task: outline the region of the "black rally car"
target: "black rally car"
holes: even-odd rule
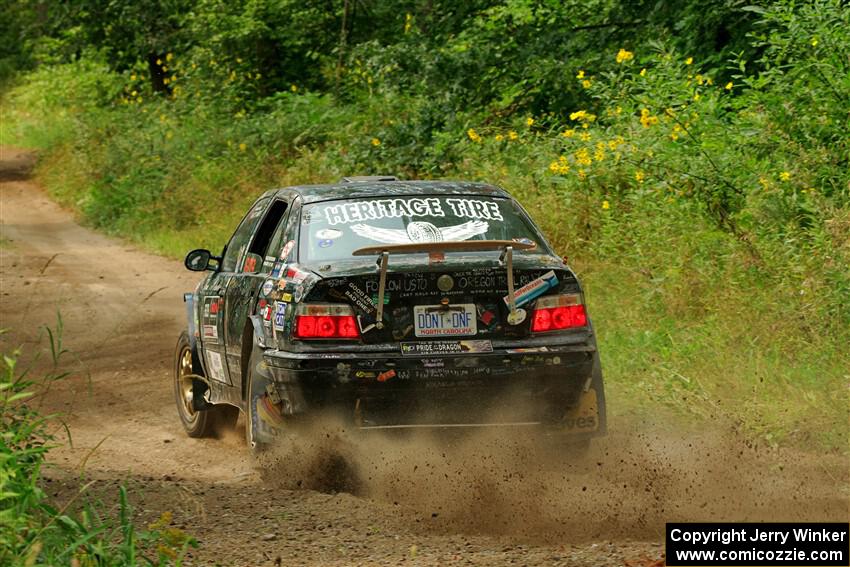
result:
[[[244,411],[249,447],[259,448],[272,441],[275,434],[321,410],[332,410],[358,428],[525,427],[579,441],[605,432],[605,411],[603,384],[595,337],[577,277],[550,246],[522,207],[505,190],[482,183],[433,181],[399,181],[394,178],[348,178],[335,185],[296,186],[268,191],[253,204],[219,257],[204,249],[189,252],[184,263],[189,270],[209,272],[193,292],[185,295],[189,327],[178,341],[174,389],[179,415],[189,436],[204,436]]]

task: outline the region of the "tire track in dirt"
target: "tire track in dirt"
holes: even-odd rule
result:
[[[626,561],[650,563],[659,557],[664,520],[847,519],[847,461],[842,456],[756,451],[723,432],[635,432],[623,424],[578,464],[538,452],[516,439],[479,437],[456,441],[417,436],[388,439],[354,437],[330,423],[293,442],[284,441],[259,471],[247,457],[241,430],[226,433],[221,439],[190,439],[182,432],[172,401],[171,377],[174,342],[184,323],[183,292],[193,289],[198,277],[185,271],[180,262],[157,257],[82,227],[27,177],[34,160],[30,153],[3,146],[0,153],[0,326],[11,330],[0,338],[5,350],[23,344],[28,357],[38,349],[41,325],[55,325],[57,309],[63,314],[65,345],[78,356],[75,378],[56,384],[43,402],[45,411],[63,411],[75,443],[52,450],[47,489],[60,502],[71,497],[79,484],[81,462],[85,462],[85,477],[97,480],[89,497],[113,501],[120,481],[128,483],[140,522],[151,521],[167,510],[174,513],[175,523],[201,540],[192,562],[234,565],[316,564],[504,564],[623,565]],[[347,487],[357,495],[332,492]]]

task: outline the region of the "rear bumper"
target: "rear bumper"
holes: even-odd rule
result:
[[[329,409],[363,429],[430,428],[514,426],[518,427],[541,426],[579,436],[602,435],[605,430],[604,391],[595,347],[589,340],[561,339],[561,344],[530,342],[493,344],[493,352],[442,356],[402,356],[396,344],[393,352],[388,345],[369,350],[322,352],[297,352],[270,350],[265,352],[263,370],[281,401],[281,412],[286,415],[308,414]]]

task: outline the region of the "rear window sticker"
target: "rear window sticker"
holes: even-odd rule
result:
[[[315,236],[322,240],[333,240],[339,238],[344,234],[341,230],[333,229],[321,229],[316,232]]]
[[[364,238],[384,243],[403,244],[415,243],[470,240],[472,237],[486,233],[489,228],[489,223],[482,221],[471,221],[458,225],[440,228],[429,222],[415,221],[408,224],[406,229],[389,229],[363,224],[351,225],[351,231]]]
[[[334,241],[330,239],[323,239],[325,240],[320,240],[317,245],[321,248],[326,248],[332,246]]]

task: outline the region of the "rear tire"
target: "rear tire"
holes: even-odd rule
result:
[[[222,404],[206,410],[200,411],[194,409],[192,402],[193,398],[192,375],[200,375],[200,369],[193,369],[191,348],[187,331],[183,331],[178,339],[175,356],[175,368],[173,385],[177,413],[184,428],[189,437],[197,438],[215,436],[224,429],[233,427],[238,417],[238,409],[230,405]]]

